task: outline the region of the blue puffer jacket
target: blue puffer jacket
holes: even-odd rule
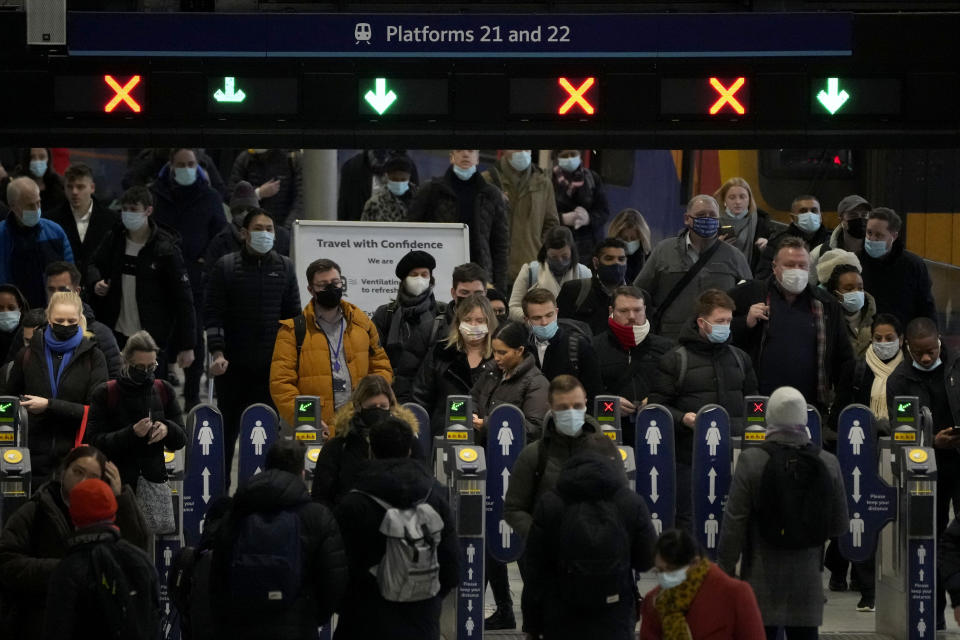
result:
[[[42,218],[36,226],[31,228],[23,227],[14,221],[16,214],[11,211],[5,220],[0,221],[0,283],[7,283],[16,285],[27,299],[31,307],[42,307],[46,306],[44,270],[48,264],[58,261],[74,262],[74,257],[67,235],[61,227],[52,221]],[[15,236],[23,235],[22,241],[35,245],[34,264],[27,271],[30,277],[18,277],[16,268],[13,262]]]

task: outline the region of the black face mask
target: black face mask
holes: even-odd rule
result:
[[[863,218],[857,218],[847,221],[846,231],[853,239],[861,239],[865,238],[866,226],[866,220]]]
[[[338,306],[342,298],[343,292],[342,288],[328,287],[325,289],[315,293],[315,298],[318,305],[323,308],[328,309],[332,309]]]
[[[361,421],[368,427],[372,427],[383,422],[390,416],[390,411],[387,409],[383,409],[378,407],[362,408],[359,413]]]
[[[127,378],[134,384],[139,386],[143,385],[144,386],[153,383],[155,376],[154,372],[150,372],[136,367],[130,367],[127,373]]]
[[[68,340],[74,337],[78,331],[79,325],[69,325],[51,324],[50,326],[52,334],[58,341],[63,342]]]

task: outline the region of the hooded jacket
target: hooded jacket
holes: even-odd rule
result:
[[[325,624],[341,599],[347,582],[346,560],[337,524],[328,508],[311,501],[301,477],[278,469],[267,469],[239,487],[230,510],[221,526],[214,548],[211,575],[212,610],[222,638],[258,640],[264,638],[305,640],[317,638],[317,627]],[[294,510],[300,518],[300,538],[302,565],[300,590],[297,598],[283,610],[275,613],[253,610],[238,610],[228,599],[225,585],[229,578],[229,566],[234,542],[238,536],[242,519],[252,513],[271,513],[283,510]]]
[[[238,225],[231,222],[225,226],[211,241],[206,250],[204,258],[205,267],[209,272],[219,259],[228,254],[242,249],[246,243],[242,239]],[[275,225],[275,237],[274,250],[281,255],[289,257],[290,251],[291,237],[289,229]]]
[[[658,335],[650,334],[640,344],[629,349],[625,349],[609,328],[594,337],[593,345],[598,357],[604,392],[623,397],[632,402],[642,402],[652,391],[659,359],[675,345],[673,341]],[[635,375],[624,377],[635,361],[640,361],[634,367]]]
[[[451,395],[469,395],[475,383],[487,370],[483,364],[493,362],[492,357],[482,362],[475,370],[471,371],[466,354],[455,346],[447,346],[446,340],[440,339],[429,351],[419,370],[412,389],[413,401],[425,408],[431,417],[431,433],[434,437],[442,434],[444,430],[445,408],[446,398]]]
[[[32,307],[44,307],[46,303],[44,284],[44,270],[51,263],[59,261],[74,262],[74,257],[67,235],[59,225],[52,221],[42,217],[37,225],[31,228],[25,227],[18,222],[16,214],[11,210],[5,219],[0,222],[0,283],[12,284],[18,287]],[[27,264],[23,274],[14,261],[15,246],[18,242],[26,246],[18,255],[21,261],[28,257],[33,264]]]
[[[566,512],[573,504],[583,502],[612,504],[629,539],[630,567],[639,572],[646,571],[653,566],[653,551],[657,536],[644,500],[629,488],[619,459],[614,461],[592,452],[575,456],[566,462],[558,477],[555,489],[548,492],[538,502],[526,546],[524,585],[522,604],[525,631],[558,640],[594,637],[606,640],[635,640],[636,610],[636,587],[631,578],[622,585],[617,603],[600,611],[582,612],[570,607],[562,598],[558,586],[562,581],[560,566],[564,551],[560,547]]]
[[[424,500],[439,514],[444,523],[438,550],[440,592],[429,600],[403,603],[386,601],[380,594],[376,579],[369,569],[379,563],[386,550],[385,538],[379,530],[385,510],[368,497],[358,492],[348,493],[334,511],[341,529],[349,565],[349,586],[338,612],[340,617],[336,634],[337,640],[367,640],[375,638],[389,638],[393,640],[440,640],[439,622],[442,600],[457,583],[459,573],[458,560],[459,546],[454,518],[446,498],[447,490],[435,480],[421,463],[408,459],[383,459],[372,461],[366,471],[357,478],[355,489],[374,495],[394,507],[404,509]]]
[[[527,439],[532,440],[540,437],[544,416],[549,411],[548,396],[549,383],[540,371],[532,354],[527,351],[508,379],[494,361],[487,362],[483,371],[471,390],[475,411],[479,417],[486,418],[497,406],[508,403],[516,406],[522,411]],[[475,434],[479,442],[486,442],[486,426]]]

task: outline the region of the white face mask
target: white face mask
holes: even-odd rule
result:
[[[196,182],[197,174],[197,167],[176,167],[174,170],[174,179],[176,183],[182,186],[189,186]]]
[[[798,228],[807,233],[812,233],[819,229],[821,225],[821,218],[820,214],[809,212],[798,214],[796,224]]]
[[[422,294],[430,288],[430,279],[428,278],[416,276],[409,276],[404,279],[404,287],[409,294],[416,297]]]
[[[530,166],[532,158],[530,151],[516,151],[509,157],[509,163],[516,171],[521,172],[526,170]]]
[[[641,244],[639,240],[635,240],[626,242],[627,247],[626,250],[627,255],[633,255],[639,249]]]
[[[894,358],[901,348],[899,341],[887,342],[879,342],[873,341],[872,346],[874,352],[881,360],[886,361]]]
[[[658,581],[662,590],[670,589],[678,586],[686,580],[688,567],[683,567],[674,571],[664,572],[658,572]]]
[[[572,408],[570,409],[553,411],[554,423],[557,431],[562,434],[571,437],[576,437],[582,430],[585,419],[586,409],[580,409]]]
[[[480,339],[484,337],[488,334],[488,328],[486,324],[474,325],[468,324],[462,321],[459,326],[459,330],[464,339],[470,341]]]
[[[792,294],[800,294],[807,286],[809,278],[809,272],[805,269],[783,269],[781,273],[780,283],[786,291]]]

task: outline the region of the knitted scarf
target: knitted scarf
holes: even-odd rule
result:
[[[826,350],[827,346],[826,329],[822,302],[811,295],[811,308],[815,321],[817,333],[817,356],[818,374],[817,389],[819,402],[826,406],[830,400],[827,381],[826,370]]]
[[[553,170],[554,177],[556,184],[566,192],[567,197],[572,197],[575,191],[585,184],[584,170],[582,166],[571,173],[567,173],[558,166],[555,166]]]
[[[875,375],[870,396],[870,408],[877,419],[889,419],[887,403],[886,386],[888,378],[903,360],[903,350],[898,351],[897,356],[887,363],[883,362],[876,354],[872,346],[867,349],[865,356],[866,362]]]
[[[701,558],[699,562],[693,563],[688,567],[686,580],[676,587],[660,591],[656,598],[654,606],[660,617],[663,632],[662,640],[692,640],[692,635],[685,616],[698,592],[712,564],[705,558]]]
[[[397,308],[393,311],[387,337],[384,346],[391,349],[402,348],[403,344],[410,338],[414,324],[433,324],[433,316],[426,313],[434,305],[433,286],[415,298],[406,292],[401,282],[397,297]]]

